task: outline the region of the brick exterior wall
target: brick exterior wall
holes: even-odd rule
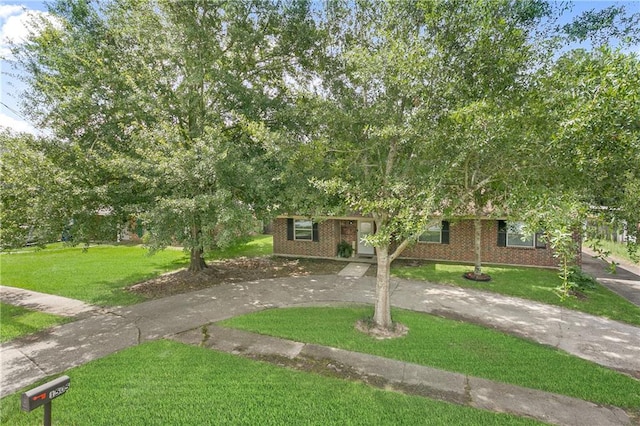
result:
[[[340,221],[336,220],[325,220],[318,223],[319,242],[287,240],[287,218],[276,218],[273,223],[273,246],[274,254],[279,255],[287,255],[307,257],[333,258],[337,256],[337,247],[340,240]]]
[[[279,218],[274,221],[273,228],[274,254],[305,257],[333,258],[337,256],[337,245],[342,240],[350,242],[355,241],[357,233],[357,221],[327,219],[318,224],[319,242],[287,240],[287,218]],[[452,261],[470,263],[474,263],[474,228],[472,220],[450,221],[449,244],[429,243],[418,242],[408,248],[401,254],[401,258]],[[482,220],[482,263],[550,267],[557,267],[557,260],[553,256],[553,251],[549,248],[507,247],[499,247],[497,243],[498,224],[496,220]]]
[[[499,247],[497,243],[498,224],[496,220],[482,220],[482,229],[481,257],[483,263],[496,264],[505,264],[531,266],[556,267],[558,262],[553,256],[553,251],[549,248],[509,247]],[[474,225],[472,220],[452,221],[450,225],[450,244],[426,243],[419,242],[408,248],[400,256],[404,258],[454,261],[474,263]]]
[[[358,226],[356,220],[340,220],[340,239],[345,241],[352,245],[352,247],[357,247],[357,240]]]

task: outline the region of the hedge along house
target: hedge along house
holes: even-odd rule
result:
[[[273,226],[274,254],[281,256],[323,258],[333,259],[338,257],[338,245],[343,241],[351,245],[353,249],[353,258],[374,258],[375,249],[362,241],[363,237],[375,231],[374,221],[370,218],[355,216],[319,218],[315,220],[300,216],[282,216],[275,219]],[[489,264],[499,264],[544,267],[555,267],[559,264],[552,250],[540,234],[524,234],[522,223],[504,220],[484,219],[482,223],[481,240],[482,262]],[[444,220],[438,225],[430,227],[419,237],[417,242],[405,249],[400,258],[474,263],[474,223],[469,218],[449,221]]]

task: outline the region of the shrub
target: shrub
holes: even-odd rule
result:
[[[338,256],[344,258],[349,258],[352,256],[353,250],[352,245],[347,242],[343,240],[338,244]]]
[[[578,266],[574,266],[569,269],[569,280],[572,285],[572,290],[578,290],[582,291],[595,289],[597,286],[597,281],[591,275],[584,273]]]

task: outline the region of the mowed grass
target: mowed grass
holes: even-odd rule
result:
[[[91,246],[87,251],[80,247],[69,247],[59,243],[49,245],[45,250],[30,247],[14,252],[0,254],[1,277],[0,284],[78,299],[93,304],[107,306],[132,304],[142,301],[143,297],[124,291],[127,286],[159,275],[165,272],[185,267],[188,263],[188,256],[180,249],[170,248],[150,256],[148,250],[142,246],[112,245]],[[2,305],[1,341],[6,341],[22,336],[34,333],[69,320],[64,318],[40,313],[9,305]],[[243,256],[260,256],[272,254],[272,236],[259,235],[253,237],[247,241],[225,249],[207,253],[207,259],[224,259]]]
[[[505,414],[498,414],[373,388],[366,385],[287,369],[230,355],[168,341],[155,341],[131,348],[66,372],[72,378],[69,392],[53,401],[53,423],[64,425],[276,425],[364,425],[368,424],[443,425],[532,425],[541,423]],[[42,424],[42,409],[26,413],[19,411],[21,394],[17,393],[0,401],[0,424],[35,425]]]
[[[125,291],[125,287],[157,276],[166,272],[186,267],[189,261],[188,254],[178,248],[169,248],[151,255],[144,246],[106,245],[92,246],[86,250],[81,247],[68,247],[61,244],[54,244],[42,251],[30,248],[17,252],[1,253],[0,260],[2,271],[1,284],[16,287],[78,299],[93,304],[107,306],[132,304],[142,301],[142,297]],[[218,250],[207,253],[206,257],[209,261],[243,256],[252,257],[272,254],[272,235],[258,235],[245,242],[235,245],[223,250]]]
[[[397,277],[415,280],[423,280],[435,283],[446,284],[489,291],[505,295],[513,296],[568,308],[640,326],[640,308],[601,285],[584,293],[586,298],[573,297],[561,300],[554,290],[560,285],[561,281],[556,270],[535,268],[499,266],[491,266],[483,267],[483,272],[492,276],[491,282],[478,282],[467,280],[461,276],[474,268],[469,265],[465,265],[434,262],[415,267],[404,266],[392,268],[392,274]]]
[[[258,235],[250,238],[248,241],[234,245],[225,249],[208,252],[205,256],[207,260],[218,260],[242,257],[252,257],[269,256],[273,254],[273,235]]]
[[[331,308],[324,307],[273,309],[224,320],[221,325],[308,343],[313,343],[381,356],[517,385],[571,396],[603,404],[609,404],[627,408],[640,407],[640,381],[560,351],[476,325],[405,310],[393,310],[393,319],[409,327],[409,333],[405,337],[380,341],[356,330],[354,326],[357,320],[372,317],[372,307],[353,306],[355,307]]]
[[[0,342],[5,342],[20,336],[34,333],[53,326],[70,321],[67,318],[55,315],[38,312],[12,305],[0,303]]]
[[[67,247],[58,245],[53,248],[28,252],[4,253],[0,256],[2,271],[1,284],[82,300],[91,304],[107,306],[132,304],[143,300],[141,297],[124,291],[124,287],[187,265],[188,257],[182,250],[168,249],[150,256],[147,249],[141,246],[109,245],[92,246],[87,251],[80,247]]]

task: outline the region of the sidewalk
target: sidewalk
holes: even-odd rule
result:
[[[614,274],[607,271],[607,263],[598,258],[594,257],[595,253],[584,246],[582,257],[582,270],[595,277],[600,283],[619,295],[625,298],[636,305],[640,307],[640,266],[621,259],[613,259],[618,265]]]
[[[182,338],[192,329],[199,333],[201,326],[227,318],[272,307],[328,305],[343,303],[372,303],[375,295],[375,279],[371,277],[344,277],[332,275],[267,279],[241,283],[232,283],[125,307],[90,312],[87,317],[37,335],[0,345],[1,364],[0,396],[8,395],[43,378],[146,341],[162,338]],[[640,328],[553,306],[479,291],[406,280],[393,279],[391,302],[397,307],[473,321],[555,347],[606,366],[640,376]],[[531,410],[542,420],[568,425],[586,424],[569,419],[599,418],[599,424],[629,424],[629,418],[619,410],[553,395],[473,378],[467,378],[469,405],[499,410],[508,405],[513,410]],[[377,371],[395,384],[399,367],[407,372],[418,367],[406,365],[389,368],[394,362],[328,348],[317,348],[316,352],[363,370],[364,375]],[[458,378],[451,373],[417,369],[410,382],[445,392],[453,386],[460,391]],[[568,411],[565,417],[547,418],[557,405]],[[309,347],[297,354],[308,355]],[[528,411],[516,411],[531,416]]]
[[[0,285],[0,301],[8,304],[20,306],[28,309],[61,316],[69,317],[73,317],[91,312],[99,308],[85,303],[81,301],[64,297],[31,291],[17,288]]]
[[[385,389],[393,389],[408,393],[496,412],[506,412],[537,419],[551,424],[583,426],[589,424],[601,426],[630,424],[629,418],[623,410],[613,407],[600,407],[593,403],[561,395],[521,387],[381,357],[311,344],[306,344],[232,329],[210,326],[207,329],[208,337],[204,342],[201,330],[193,330],[173,336],[172,340],[239,355],[264,359],[271,356],[280,357],[278,363],[282,364],[281,358],[291,359],[292,364],[299,365],[310,359],[317,370],[318,362],[330,371],[348,371],[350,375],[356,374],[361,381]]]

